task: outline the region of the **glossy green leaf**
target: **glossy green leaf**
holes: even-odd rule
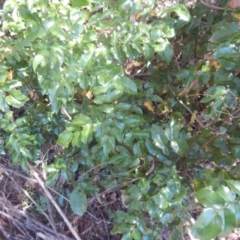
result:
[[[157,147],[161,149],[162,149],[162,151],[166,154],[168,154],[168,148],[166,146],[167,142],[168,144],[168,139],[167,139],[164,131],[161,127],[157,125],[153,125],[151,129],[151,135],[152,139],[154,142],[156,146]]]
[[[190,15],[188,9],[182,4],[176,4],[171,7],[169,8],[173,11],[177,13],[176,14],[180,17],[179,18],[184,21],[189,21],[190,19]]]
[[[90,1],[91,0],[71,0],[71,3],[73,7],[80,8],[87,7],[89,5]]]
[[[224,185],[220,186],[216,189],[215,193],[216,192],[218,194],[226,201],[232,202],[236,200],[236,194],[234,192],[230,191],[230,189],[226,186],[222,186]]]
[[[183,156],[187,154],[188,154],[190,148],[189,147],[189,146],[185,140],[181,138],[176,138],[176,139],[170,142],[170,144],[174,152],[178,154],[179,156]]]
[[[166,209],[169,205],[169,203],[167,199],[160,193],[157,194],[152,197],[152,198],[155,203],[158,207],[162,209]]]
[[[94,103],[99,104],[107,103],[111,103],[120,98],[121,95],[122,97],[123,92],[117,89],[116,90],[108,91],[106,94],[98,95],[94,98]]]
[[[229,186],[231,190],[239,195],[240,195],[240,181],[234,180],[226,180],[227,185]]]
[[[166,40],[163,40],[159,43],[161,44],[157,44],[153,47],[156,49],[154,50],[158,52],[162,59],[168,63],[172,60],[173,54],[173,49],[171,44]]]
[[[18,90],[12,90],[10,91],[9,92],[10,96],[9,94],[5,99],[5,101],[10,105],[16,108],[18,108],[23,107],[26,102],[28,99],[29,98],[24,95]]]
[[[132,231],[132,234],[131,234],[134,240],[141,240],[142,238],[142,236],[138,228],[135,227]]]
[[[223,228],[221,234],[220,233],[219,237],[227,237],[236,227],[236,223],[235,212],[234,212],[227,208],[223,208],[219,213],[223,220]]]
[[[141,117],[137,115],[129,115],[124,117],[124,122],[127,126],[132,127],[138,126],[142,124],[144,121],[145,120]]]
[[[142,155],[142,150],[139,142],[138,142],[134,144],[133,147],[133,151],[134,155],[140,158],[141,156],[142,158],[143,153]]]
[[[116,84],[117,89],[133,95],[137,93],[137,87],[135,83],[130,79],[126,77],[121,77],[121,78],[117,80],[117,86]]]
[[[101,144],[103,147],[103,151],[106,157],[107,156],[108,156],[110,152],[115,152],[115,139],[114,137],[105,135],[106,136],[103,136],[101,140]]]
[[[213,191],[211,187],[206,187],[196,192],[195,197],[197,198],[198,202],[205,206],[206,207],[220,206],[224,206],[225,205],[225,201],[220,195],[220,194],[214,191]]]
[[[36,73],[36,70],[39,65],[43,66],[45,65],[43,65],[45,61],[45,57],[42,55],[39,54],[37,55],[33,58],[33,69]]]
[[[234,35],[234,34],[238,33],[239,29],[238,24],[233,22],[229,23],[225,23],[220,26],[213,34],[210,39],[210,41],[215,42],[220,42],[228,40],[226,39],[231,39]]]
[[[203,103],[207,103],[213,100],[217,99],[222,96],[226,93],[226,88],[223,86],[212,86],[214,87],[210,87],[206,92],[207,97],[206,95],[206,97],[202,98],[200,102]]]
[[[65,130],[67,131],[62,132],[59,136],[57,142],[57,143],[65,148],[67,148],[73,137],[73,133],[69,131]]]
[[[178,231],[180,230],[174,229],[171,233],[169,239],[170,240],[182,240],[182,234]]]
[[[122,240],[133,240],[133,236],[132,236],[131,232],[126,232],[128,233],[124,233],[121,239]]]
[[[141,130],[143,129],[135,129],[132,131],[133,137],[138,138],[146,138],[150,137],[150,133],[149,130],[145,129]]]
[[[73,212],[78,215],[81,216],[86,212],[87,206],[87,198],[85,194],[83,192],[80,187],[76,187],[72,192],[70,195],[70,205]]]
[[[12,90],[23,85],[22,84],[21,82],[16,80],[13,80],[9,82],[6,82],[0,85],[1,90],[6,91]]]
[[[91,118],[83,114],[77,114],[79,115],[75,116],[71,123],[70,122],[69,126],[78,127],[78,130],[80,126],[84,126],[86,124],[91,124],[92,122]]]
[[[51,172],[47,177],[46,182],[47,185],[53,187],[55,185],[58,178],[58,171],[53,171],[55,172]]]
[[[163,50],[159,53],[163,60],[164,60],[168,63],[170,63],[171,59],[172,61],[173,53],[173,49],[172,45],[168,42],[164,42],[162,48],[163,46]]]
[[[217,209],[209,208],[205,208],[193,226],[192,231],[193,235],[201,240],[210,240],[216,237],[221,233],[223,224],[223,219],[218,215],[218,211]]]
[[[74,132],[72,140],[72,146],[75,147],[75,146],[80,147],[81,145],[81,132],[79,131],[75,131],[77,132]]]
[[[91,141],[92,140],[93,126],[90,124],[86,124],[85,126],[84,124],[83,130],[81,132],[81,141],[86,144],[87,143]]]

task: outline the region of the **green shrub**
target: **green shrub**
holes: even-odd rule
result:
[[[202,206],[203,210],[192,227],[193,234],[200,239],[211,239],[217,236],[226,236],[233,229],[239,226],[240,205],[239,203],[240,185],[237,162],[240,157],[239,110],[240,81],[239,76],[239,23],[230,12],[213,11],[200,3],[188,10],[182,3],[163,8],[156,0],[115,1],[111,0],[63,1],[39,1],[8,0],[5,4],[2,18],[0,80],[0,121],[2,142],[1,153],[8,149],[14,163],[19,163],[24,170],[28,170],[27,161],[39,162],[42,146],[56,143],[64,148],[47,167],[48,175],[47,184],[54,185],[59,175],[75,187],[70,196],[71,208],[76,214],[83,215],[86,210],[88,196],[95,196],[100,192],[99,187],[110,190],[121,186],[128,212],[118,211],[110,215],[115,223],[112,234],[121,233],[124,239],[156,239],[165,227],[172,229],[171,239],[182,239],[185,223],[193,220],[191,215],[196,207]]]

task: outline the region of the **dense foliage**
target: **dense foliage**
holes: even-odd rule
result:
[[[156,0],[84,0],[78,1],[58,0],[40,0],[36,1],[8,0],[5,4],[3,13],[0,46],[1,51],[0,76],[0,100],[1,154],[9,153],[14,163],[19,163],[24,170],[28,171],[28,162],[37,163],[43,160],[41,156],[44,147],[58,146],[59,150],[55,156],[48,156],[46,169],[48,173],[47,184],[54,187],[59,175],[74,187],[69,196],[73,212],[82,216],[86,210],[88,199],[93,199],[96,195],[101,202],[99,193],[105,190],[111,191],[121,189],[122,199],[127,210],[108,213],[115,224],[111,234],[121,233],[124,239],[156,239],[164,228],[172,229],[171,239],[181,239],[188,221],[195,237],[205,240],[227,235],[235,228],[240,226],[240,179],[238,161],[240,157],[240,144],[239,125],[240,107],[239,100],[240,92],[239,63],[240,57],[238,12],[213,10],[200,3],[188,8],[180,3],[164,7]],[[196,209],[202,209],[201,213],[196,214]]]

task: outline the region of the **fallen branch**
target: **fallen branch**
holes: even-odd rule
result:
[[[49,199],[60,215],[68,227],[72,234],[76,239],[77,240],[81,240],[80,236],[78,234],[75,230],[72,225],[67,218],[57,203],[54,199],[50,192],[49,191],[46,187],[44,183],[41,179],[38,174],[32,166],[28,163],[28,167],[29,167],[33,175],[36,179],[44,191],[46,195]]]

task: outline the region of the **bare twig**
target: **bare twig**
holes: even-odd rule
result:
[[[30,178],[25,176],[24,175],[13,170],[4,166],[1,163],[0,165],[0,169],[2,169],[8,172],[13,173],[13,174],[29,181],[31,181],[35,183],[37,183],[39,182],[35,179]],[[49,189],[52,192],[63,198],[65,200],[69,202],[69,200],[64,196],[58,192],[54,189],[50,187],[45,185],[45,187]]]
[[[109,192],[115,190],[113,189],[121,188],[131,183],[133,183],[140,179],[140,177],[132,179],[130,181],[124,182],[118,185],[112,187],[98,194],[89,200],[88,205],[92,203],[94,199],[95,199]]]
[[[51,224],[51,225],[56,232],[57,227],[56,229],[56,224],[54,219],[53,214],[52,208],[49,198],[47,198],[47,205],[49,216],[49,220]],[[45,163],[46,162],[42,161],[42,174],[45,181],[47,177],[45,170],[44,172]]]
[[[13,183],[14,181],[14,183],[18,188],[19,189],[21,190],[28,199],[30,199],[30,200],[41,212],[46,218],[47,219],[54,230],[57,236],[57,231],[55,226],[53,225],[48,216],[45,212],[41,210],[41,208],[37,202],[30,196],[28,192],[24,189],[10,176],[8,172],[5,172],[5,174],[6,174],[8,178],[10,178]]]
[[[175,94],[171,87],[170,86],[169,84],[168,86],[169,88],[175,98],[192,116],[193,114],[193,112],[180,100],[178,98]],[[202,122],[197,118],[199,117],[196,117],[196,120],[198,124],[199,124],[201,128],[205,128],[205,127]]]
[[[110,240],[108,228],[105,221],[103,221],[104,223],[105,228],[107,237],[107,240]],[[101,211],[100,215],[101,213],[101,215],[103,219],[103,215]]]
[[[81,238],[73,227],[72,225],[67,218],[57,203],[54,199],[50,192],[49,191],[46,187],[44,183],[41,179],[38,174],[32,166],[28,163],[28,167],[29,167],[33,175],[36,179],[44,191],[46,195],[49,199],[58,212],[61,216],[64,221],[73,235],[76,239],[77,240],[81,240]]]
[[[48,227],[27,215],[26,213],[20,210],[15,208],[9,201],[5,201],[5,199],[4,198],[0,198],[0,205],[4,210],[9,212],[9,214],[4,213],[6,212],[0,211],[0,214],[8,219],[15,225],[17,229],[25,235],[29,233],[28,232],[24,233],[22,230],[24,229],[33,232],[37,233],[38,232],[44,232],[44,235],[49,237],[47,238],[50,239],[69,240],[73,240],[70,238],[60,233],[59,232],[57,237],[56,235],[52,229]],[[30,234],[29,236],[28,240],[29,238],[30,240]]]
[[[221,7],[212,5],[207,3],[202,0],[200,0],[203,5],[207,7],[215,10],[219,10],[223,11],[228,10],[226,11],[231,11],[233,10],[228,8],[228,9]]]

